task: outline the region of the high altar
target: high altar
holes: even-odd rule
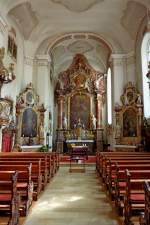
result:
[[[89,64],[86,58],[82,54],[77,54],[74,58],[72,63],[69,68],[65,71],[61,72],[58,77],[58,81],[56,85],[55,92],[55,99],[57,103],[58,112],[57,127],[57,142],[56,140],[57,148],[58,152],[64,152],[64,145],[69,143],[78,145],[85,144],[89,145],[89,148],[92,153],[96,149],[94,143],[98,149],[102,151],[102,133],[103,129],[102,124],[102,113],[105,96],[105,83],[104,74],[94,70]]]

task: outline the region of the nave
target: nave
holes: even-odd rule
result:
[[[106,194],[105,190],[103,186],[95,171],[95,166],[88,166],[85,173],[70,173],[68,167],[61,167],[57,174],[54,178],[50,184],[48,184],[45,190],[42,194],[38,201],[33,207],[26,219],[23,225],[86,225],[120,225],[116,215],[110,202]]]

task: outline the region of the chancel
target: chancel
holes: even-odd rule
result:
[[[150,225],[150,218],[150,179],[150,49],[150,1],[146,0],[34,0],[0,0],[0,224],[13,225],[39,225],[43,224],[54,225],[88,225],[110,224],[117,225]]]

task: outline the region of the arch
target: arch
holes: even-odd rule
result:
[[[70,33],[60,36],[56,39],[55,40],[55,41],[50,44],[47,50],[48,53],[51,52],[51,48],[52,50],[55,46],[63,41],[68,39],[68,40],[76,37],[77,36],[83,35],[81,36],[84,37],[86,39],[91,39],[95,40],[104,44],[107,49],[109,49],[110,52],[113,52],[113,46],[102,37],[100,35],[92,33]]]
[[[142,69],[142,73],[143,89],[143,95],[144,111],[144,115],[147,119],[148,118],[150,117],[150,91],[148,81],[149,81],[147,77],[146,76],[146,75],[148,71],[148,62],[150,59],[150,32],[147,32],[144,36],[142,43],[141,50],[141,55]],[[148,52],[148,47],[149,49],[149,55]]]
[[[109,37],[104,37],[101,35],[95,33],[89,32],[84,33],[86,32],[81,32],[75,33],[77,32],[72,33],[58,34],[56,34],[50,37],[48,32],[45,33],[47,34],[43,34],[39,40],[36,46],[35,52],[34,53],[35,55],[42,54],[50,54],[51,49],[57,44],[66,39],[70,39],[77,35],[85,35],[86,39],[87,39],[89,36],[91,40],[92,38],[100,42],[100,43],[104,43],[110,51],[112,53],[119,53],[123,52],[123,50],[121,46],[114,40]]]

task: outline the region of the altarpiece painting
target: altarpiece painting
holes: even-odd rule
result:
[[[22,129],[21,136],[28,137],[36,137],[38,132],[37,133],[38,129],[37,122],[38,117],[37,119],[37,114],[32,108],[28,108],[24,110],[22,118]]]
[[[70,128],[73,129],[77,124],[79,119],[81,120],[85,129],[90,129],[90,97],[88,95],[84,94],[76,94],[70,98]]]

